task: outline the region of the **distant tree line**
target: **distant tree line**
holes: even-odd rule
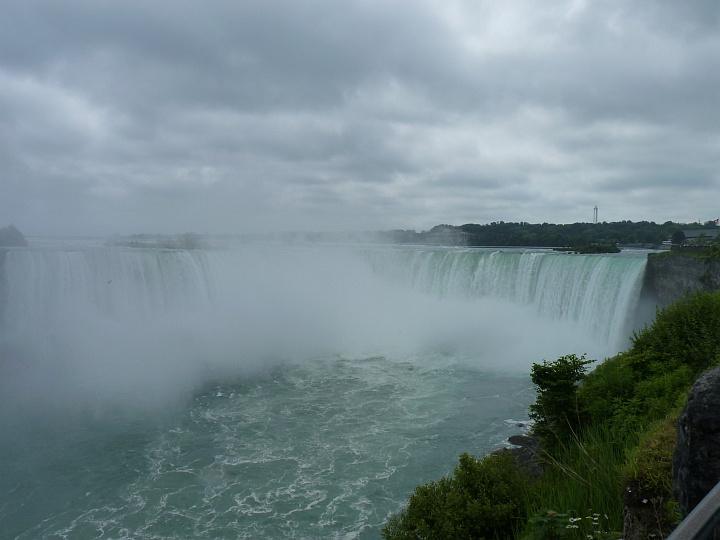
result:
[[[479,246],[531,246],[554,247],[587,246],[595,244],[610,245],[618,244],[627,245],[657,245],[670,238],[680,230],[690,228],[715,228],[714,223],[698,224],[685,224],[668,221],[662,224],[646,221],[635,222],[629,221],[590,223],[556,224],[548,223],[508,222],[500,221],[487,224],[467,224],[459,226],[445,225],[438,225],[427,231],[418,233],[414,231],[400,230],[383,232],[387,240],[399,243],[440,244]]]

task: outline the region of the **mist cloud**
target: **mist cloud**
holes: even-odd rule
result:
[[[188,253],[132,252],[20,252],[10,265],[11,292],[0,347],[0,366],[5,371],[0,383],[0,425],[54,413],[91,413],[99,417],[121,411],[159,411],[185,402],[211,382],[261,379],[286,366],[321,359],[358,359],[382,356],[393,362],[408,362],[421,368],[460,365],[473,369],[525,375],[533,361],[556,357],[568,351],[585,352],[597,359],[615,353],[620,344],[604,338],[587,322],[540,314],[538,306],[514,304],[503,299],[454,293],[428,294],[392,276],[393,269],[375,272],[363,253],[341,249],[300,249],[256,246],[194,258]],[[387,264],[394,260],[390,253],[374,252]]]

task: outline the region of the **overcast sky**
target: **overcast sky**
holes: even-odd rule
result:
[[[720,216],[720,1],[437,1],[237,0],[199,2],[180,0],[11,0],[3,3],[0,24],[0,225],[11,222],[31,234],[100,234],[146,232],[428,228],[434,224],[520,220],[561,222],[590,221],[596,203],[602,220],[704,220]]]

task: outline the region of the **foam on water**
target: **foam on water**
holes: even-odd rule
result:
[[[378,357],[359,360],[336,358],[311,360],[246,383],[216,385],[195,397],[189,407],[162,426],[116,426],[117,432],[96,436],[91,445],[72,448],[81,455],[37,449],[33,474],[47,482],[47,500],[34,500],[31,493],[20,491],[0,515],[15,520],[13,533],[24,539],[43,537],[86,538],[156,538],[179,537],[214,538],[374,538],[389,512],[397,511],[414,485],[446,473],[462,450],[481,454],[496,446],[517,429],[503,421],[510,415],[522,417],[531,389],[526,378],[479,372],[461,367],[419,368],[411,362],[394,362]],[[77,476],[72,487],[57,487],[58,468]],[[66,432],[66,445],[78,435]],[[449,360],[438,358],[440,366]]]

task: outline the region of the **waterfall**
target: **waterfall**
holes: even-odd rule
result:
[[[2,262],[4,290],[0,293],[4,330],[42,328],[74,312],[93,313],[100,317],[139,320],[158,317],[168,313],[197,313],[213,309],[219,298],[227,303],[229,290],[235,292],[232,301],[259,304],[266,302],[256,291],[274,289],[276,283],[285,289],[275,295],[296,294],[297,289],[313,289],[298,295],[296,301],[324,295],[323,287],[335,286],[325,294],[332,296],[354,284],[351,267],[369,266],[373,274],[399,288],[407,287],[436,296],[467,299],[490,297],[530,306],[543,318],[577,322],[599,339],[619,348],[629,331],[629,322],[638,300],[646,261],[645,255],[577,255],[540,251],[407,247],[347,248],[329,253],[318,247],[297,248],[255,247],[233,251],[118,248],[8,249]],[[303,275],[293,282],[293,272]],[[307,276],[322,273],[313,280]]]
[[[461,451],[488,452],[514,432],[534,394],[527,375],[532,363],[576,352],[597,360],[622,348],[608,342],[625,336],[627,316],[634,311],[645,263],[643,255],[582,256],[537,251],[385,246],[243,245],[226,251],[53,245],[0,250],[0,430],[6,442],[0,448],[0,519],[14,538],[75,537],[97,532],[112,537],[166,534],[209,536],[246,533],[254,537],[368,535],[389,509],[399,509],[416,483],[437,477]]]
[[[581,255],[542,251],[470,249],[414,248],[405,249],[368,250],[366,254],[376,272],[425,292],[442,296],[475,297],[494,297],[532,306],[543,317],[577,322],[597,336],[616,347],[627,337],[641,290],[646,262],[646,255]]]
[[[191,250],[109,247],[42,247],[1,250],[0,265],[0,410],[51,409],[62,404],[106,410],[118,406],[155,407],[178,398],[210,380],[254,376],[285,364],[329,357],[367,358],[377,356],[429,366],[447,362],[526,374],[530,362],[578,351],[599,359],[624,348],[638,300],[646,259],[637,255],[573,255],[536,251],[412,247],[284,246],[251,245],[229,250]]]
[[[5,271],[4,316],[5,326],[20,328],[41,325],[59,314],[88,309],[110,316],[147,316],[171,309],[186,309],[210,304],[212,297],[212,287],[206,254],[200,252],[176,250],[163,250],[100,248],[77,250],[42,249],[8,250],[5,255],[4,267]]]

